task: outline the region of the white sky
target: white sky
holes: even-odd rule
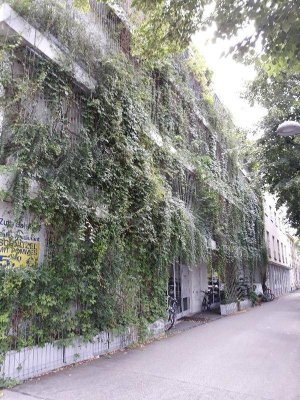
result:
[[[193,37],[193,42],[199,49],[201,53],[205,58],[208,66],[213,72],[213,89],[223,103],[229,110],[232,114],[234,122],[239,126],[246,129],[254,130],[256,125],[262,117],[266,114],[266,110],[258,106],[250,107],[249,103],[245,100],[241,99],[241,95],[245,90],[247,81],[252,80],[255,76],[254,68],[235,62],[231,56],[221,57],[222,52],[227,51],[229,47],[235,41],[229,41],[219,40],[214,44],[209,41],[213,36],[213,29],[204,32],[200,31]],[[245,35],[245,31],[241,33]]]

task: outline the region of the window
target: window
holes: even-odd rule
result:
[[[280,246],[279,241],[277,238],[277,242],[278,256],[279,262],[281,262],[280,250]]]
[[[270,239],[270,235],[268,231],[266,232],[267,234],[267,244],[268,254],[269,258],[271,258],[271,254]]]
[[[285,263],[285,258],[283,244],[281,241],[281,250],[282,258],[282,262]]]
[[[272,222],[273,222],[272,209],[271,205],[270,207],[269,205],[269,213],[271,221]]]
[[[275,243],[275,239],[273,235],[272,237],[272,241],[274,254],[274,259],[277,260],[276,253]]]
[[[285,255],[285,263],[287,264],[288,263],[287,254],[287,250],[286,245],[284,245]]]

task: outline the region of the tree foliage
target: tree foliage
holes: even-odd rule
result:
[[[193,34],[200,29],[205,29],[213,23],[216,23],[216,38],[230,39],[238,33],[243,28],[254,26],[254,31],[249,36],[245,35],[241,40],[237,40],[231,51],[245,60],[254,53],[257,45],[262,47],[261,57],[269,74],[275,74],[287,67],[295,72],[299,71],[300,39],[300,29],[299,6],[297,0],[265,0],[261,1],[241,0],[236,2],[228,0],[215,0],[213,12],[209,15],[204,11],[211,8],[211,2],[207,0],[181,0],[177,1],[159,0],[134,0],[132,6],[143,13],[142,17],[134,19],[134,37],[136,46],[135,51],[142,58],[151,58],[163,57],[167,54],[181,51],[187,47]],[[134,16],[137,11],[133,11]]]
[[[162,58],[167,55],[180,52],[188,46],[192,35],[197,31],[202,20],[205,5],[209,1],[189,0],[170,1],[160,0],[151,1],[145,0],[133,0],[133,6],[142,11],[143,15],[138,24],[135,24],[133,32],[134,51],[139,57],[146,58]]]
[[[259,55],[264,66],[269,75],[275,75],[282,70],[292,70],[295,72],[300,72],[300,28],[299,5],[298,0],[264,0],[262,1],[242,0],[235,2],[228,0],[217,0],[215,10],[211,18],[217,25],[217,36],[223,38],[229,39],[241,29],[254,24],[255,31],[238,42],[233,46],[232,51],[244,59],[249,55],[254,55],[257,44],[263,48]]]
[[[258,76],[252,83],[249,88],[249,92],[248,96],[251,102],[257,101],[268,109],[268,114],[262,122],[261,127],[264,132],[264,136],[259,142],[259,150],[257,154],[261,179],[266,184],[268,189],[277,194],[279,206],[284,203],[287,207],[289,220],[294,228],[300,232],[300,140],[296,137],[278,137],[275,132],[279,124],[286,120],[299,120],[300,112],[300,75],[282,72],[278,75],[269,77],[263,67],[258,68],[258,69]]]

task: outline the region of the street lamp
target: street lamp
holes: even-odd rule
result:
[[[276,134],[282,136],[296,136],[300,135],[300,125],[298,122],[292,121],[286,121],[281,124],[278,127],[276,131]]]

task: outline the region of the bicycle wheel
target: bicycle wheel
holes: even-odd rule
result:
[[[275,299],[275,295],[272,293],[271,289],[267,289],[265,293],[267,298],[267,301],[273,301]]]
[[[265,292],[263,295],[262,301],[265,302],[267,302],[271,301],[270,293],[269,292]]]
[[[174,325],[176,317],[175,319],[175,313],[170,313],[169,316],[167,324],[165,326],[165,330],[167,331],[171,329]]]
[[[208,310],[208,305],[206,297],[204,297],[202,303],[202,311],[204,311],[204,312]]]

